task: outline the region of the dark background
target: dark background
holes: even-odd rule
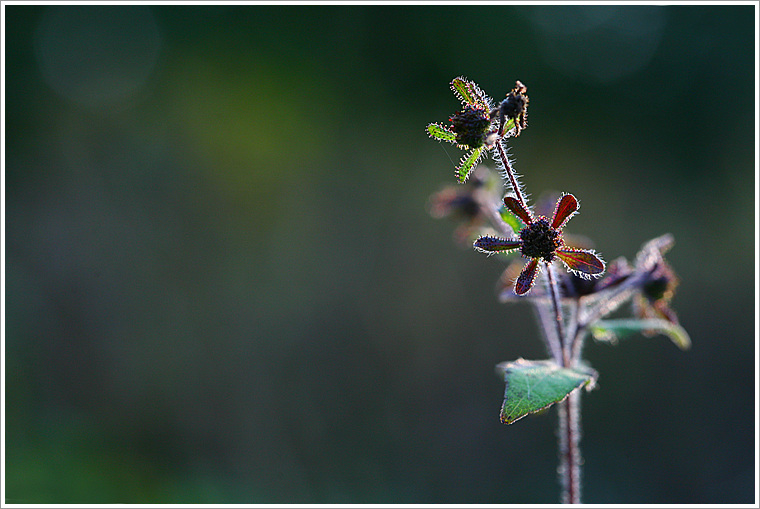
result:
[[[462,151],[427,138],[425,125],[446,120],[459,106],[447,84],[464,74],[498,100],[520,79],[529,87],[529,128],[510,144],[516,168],[533,198],[548,189],[575,193],[584,205],[571,230],[590,236],[607,260],[633,256],[644,241],[670,231],[677,241],[668,258],[682,280],[673,304],[694,345],[684,353],[665,338],[636,337],[614,347],[589,341],[584,357],[600,372],[599,389],[583,396],[585,503],[752,503],[755,499],[754,262],[755,6],[230,6],[6,6],[6,358],[6,503],[556,503],[556,409],[505,427],[498,420],[504,384],[493,372],[498,361],[546,357],[528,304],[499,305],[493,287],[504,265],[452,242],[454,223],[427,215],[428,196],[453,180],[453,165]]]

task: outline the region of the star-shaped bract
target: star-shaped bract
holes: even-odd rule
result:
[[[489,236],[482,236],[475,241],[474,248],[486,253],[507,252],[520,249],[522,256],[530,259],[517,278],[514,291],[518,295],[525,295],[530,291],[540,270],[539,260],[549,264],[553,262],[555,257],[561,260],[569,272],[585,278],[601,276],[605,269],[605,263],[593,250],[577,249],[565,245],[562,235],[562,229],[570,218],[576,213],[579,207],[577,199],[571,194],[565,194],[558,199],[551,221],[543,216],[536,217],[515,198],[511,196],[504,197],[504,205],[517,216],[525,225],[518,233],[518,238],[507,239]]]

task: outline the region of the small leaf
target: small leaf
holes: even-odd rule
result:
[[[467,103],[473,105],[475,104],[474,100],[470,94],[469,89],[467,85],[468,81],[464,77],[460,76],[452,80],[451,87],[455,94],[462,102]]]
[[[538,412],[565,399],[573,391],[585,385],[589,391],[594,385],[598,374],[592,368],[562,368],[552,361],[547,360],[537,361],[529,361],[521,358],[513,362],[500,363],[497,367],[497,372],[503,375],[506,383],[505,396],[501,411],[501,421],[506,424],[511,424],[529,414]]]
[[[512,118],[508,119],[507,119],[504,125],[503,129],[503,133],[506,133],[507,137],[508,137],[512,135],[517,131],[514,129],[516,126],[516,119]]]
[[[446,141],[450,142],[455,143],[456,139],[456,134],[447,127],[436,123],[432,123],[427,126],[427,131],[430,137],[442,141]]]
[[[451,88],[457,97],[462,103],[488,110],[489,108],[483,93],[477,85],[464,77],[460,76],[451,81]]]
[[[460,183],[464,183],[467,179],[480,158],[485,148],[486,147],[482,146],[473,150],[462,158],[459,165],[456,169],[456,173],[455,174]]]
[[[511,227],[514,232],[517,232],[522,229],[524,225],[516,215],[510,210],[505,206],[499,207],[499,212],[500,216],[505,223]]]
[[[681,326],[662,319],[614,319],[612,320],[602,320],[598,321],[591,326],[591,331],[594,339],[601,341],[615,342],[620,339],[628,337],[636,333],[658,332],[669,337],[674,344],[683,350],[688,350],[691,345],[690,337],[686,331]]]

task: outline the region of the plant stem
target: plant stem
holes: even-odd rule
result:
[[[580,432],[580,394],[577,390],[569,394],[567,398],[559,404],[559,424],[560,474],[562,490],[562,503],[580,504],[580,452],[579,448]],[[559,291],[552,264],[545,263],[552,305],[552,320],[555,326],[561,355],[554,354],[558,363],[565,367],[572,367],[579,361],[573,354],[580,353],[580,347],[577,343],[583,340],[579,332],[578,316],[574,316],[572,338],[565,335],[562,311],[560,302]],[[514,172],[509,161],[501,139],[496,144],[501,161],[504,167],[504,171],[518,200],[526,210],[530,210],[521,191]],[[546,335],[551,351],[556,351],[550,338],[552,334],[547,331]]]
[[[575,298],[572,302],[572,310],[570,316],[571,325],[568,328],[568,339],[570,342],[570,357],[572,365],[574,366],[578,364],[580,360],[581,351],[583,344],[583,340],[585,333],[585,329],[581,330],[579,326],[579,318],[581,307],[580,300]]]
[[[560,479],[562,488],[561,503],[570,504],[579,504],[581,499],[580,494],[580,451],[579,446],[580,434],[580,391],[573,391],[565,400],[560,403],[559,412]]]
[[[560,337],[558,335],[553,323],[556,319],[546,301],[542,299],[541,301],[534,301],[534,307],[543,332],[543,336],[547,344],[547,348],[553,359],[558,365],[562,365],[562,346]],[[549,284],[547,280],[547,286]]]
[[[563,319],[560,304],[558,287],[554,275],[554,270],[551,263],[545,263],[553,310],[553,315],[558,337],[559,337],[562,344],[562,351],[561,366],[570,367],[570,360],[569,353],[566,343],[565,345],[566,339],[564,333]]]
[[[517,199],[523,206],[526,210],[530,210],[522,194],[513,169],[512,168],[509,161],[501,139],[496,142],[496,144],[500,157],[502,163],[504,167],[506,175],[508,176],[511,186],[515,194]]]
[[[578,391],[574,391],[559,405],[559,435],[560,467],[559,471],[562,489],[562,502],[572,504],[580,503],[580,452],[579,448],[580,432],[580,395]],[[578,360],[572,357],[573,344],[570,337],[565,336],[564,326],[558,288],[554,275],[554,270],[551,264],[547,262],[546,266],[557,333],[561,339],[562,345],[562,366],[572,368]]]

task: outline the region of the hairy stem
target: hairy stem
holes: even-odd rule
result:
[[[562,488],[562,503],[580,504],[580,452],[579,448],[580,432],[580,396],[578,391],[573,391],[559,406],[559,431],[560,466],[559,471]],[[580,325],[576,308],[572,324],[572,336],[565,336],[563,318],[558,286],[551,263],[545,263],[552,306],[551,319],[554,323],[558,345],[552,339],[555,335],[547,328],[545,336],[549,344],[549,348],[558,363],[565,367],[572,367],[580,360],[574,356],[580,354],[580,345],[582,341],[585,327]],[[530,210],[521,191],[514,171],[511,166],[501,139],[496,142],[496,145],[504,170],[517,199],[526,210]],[[546,327],[546,321],[542,320]]]
[[[568,332],[568,338],[570,342],[571,362],[573,366],[577,365],[580,360],[581,351],[585,334],[585,329],[581,330],[579,326],[579,318],[581,307],[580,300],[575,298],[572,302],[571,323]]]
[[[580,503],[580,451],[579,447],[580,433],[580,396],[579,391],[573,391],[559,406],[559,440],[560,462],[559,472],[562,489],[562,502],[572,504]],[[565,335],[562,311],[560,303],[558,287],[554,274],[553,266],[547,262],[546,267],[551,296],[554,318],[558,335],[561,339],[562,347],[562,366],[567,367],[573,367],[578,360],[571,357],[574,345],[570,337]],[[573,328],[577,328],[577,320],[573,319]]]
[[[499,140],[496,144],[500,157],[502,163],[506,174],[517,199],[526,210],[530,210],[523,196],[516,178],[514,170],[512,168],[503,145],[502,140]]]
[[[557,285],[553,267],[550,262],[545,264],[551,297],[553,313],[553,317],[555,324],[557,335],[562,343],[562,351],[561,366],[570,367],[570,362],[569,351],[566,344],[567,338],[565,338],[564,331],[562,312],[560,305],[558,285]]]
[[[580,391],[575,391],[559,404],[559,443],[560,465],[559,472],[562,489],[561,501],[566,504],[579,504],[581,500],[580,484],[580,475],[581,475],[579,442],[581,433],[580,428]]]
[[[543,336],[547,344],[547,347],[554,361],[559,365],[563,362],[561,338],[558,335],[553,323],[556,319],[548,303],[543,298],[539,301],[534,301],[534,308],[538,317],[543,332]],[[547,286],[549,285],[547,280]]]

